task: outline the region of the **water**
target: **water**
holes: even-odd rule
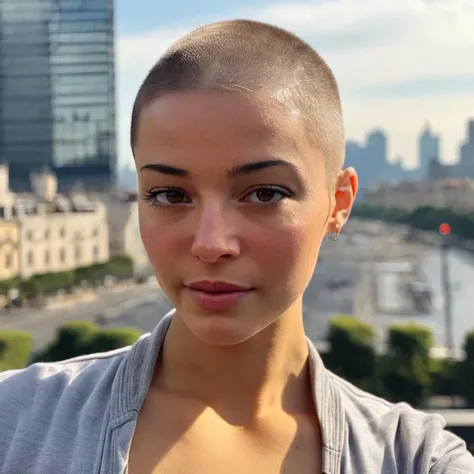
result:
[[[448,256],[450,279],[451,283],[454,287],[452,302],[453,328],[454,343],[456,348],[460,348],[463,344],[466,333],[474,329],[474,255],[464,252],[450,250]],[[440,251],[432,249],[422,261],[422,268],[425,275],[434,290],[433,312],[429,317],[434,333],[435,339],[440,345],[444,345],[445,341],[444,316],[444,300],[442,295],[441,272],[441,262]]]
[[[426,314],[417,315],[413,314],[376,314],[374,319],[379,329],[379,333],[384,333],[390,324],[412,321],[424,325],[432,331],[436,346],[446,346],[446,338],[444,304],[441,277],[441,257],[440,250],[435,247],[428,247],[418,259],[422,275],[432,289],[433,294],[432,309]],[[453,286],[452,299],[453,341],[456,349],[462,348],[467,332],[474,330],[474,255],[453,249],[449,249],[448,261],[451,285]],[[383,281],[378,275],[378,282],[380,299],[385,305],[383,312],[389,308],[396,311],[397,300],[401,309],[403,296],[399,293],[396,274],[391,274],[389,278],[382,274]]]

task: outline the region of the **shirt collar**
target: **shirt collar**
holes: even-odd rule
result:
[[[157,360],[167,331],[176,310],[172,310],[158,323],[153,332],[142,336],[131,348],[125,358],[117,375],[116,386],[113,390],[111,404],[111,411],[112,419],[116,420],[132,411],[138,413],[144,401],[150,385]],[[326,369],[320,356],[311,340],[307,338],[309,353],[310,374],[313,391],[313,397],[321,428],[323,443],[323,472],[328,473],[339,472],[345,433],[345,419],[340,392],[331,380],[330,372]]]

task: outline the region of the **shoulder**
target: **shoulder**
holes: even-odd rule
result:
[[[129,347],[106,353],[84,356],[56,363],[36,363],[22,370],[7,371],[0,373],[0,439],[0,467],[6,453],[20,452],[26,446],[32,447],[44,440],[53,431],[72,433],[75,429],[75,424],[79,425],[84,423],[89,426],[93,426],[93,417],[98,422],[104,415],[112,390],[113,381],[121,362]]]
[[[117,365],[129,348],[125,348],[114,351],[78,357],[54,363],[36,363],[24,369],[0,372],[0,411],[4,408],[3,402],[13,398],[18,401],[32,399],[41,396],[47,396],[54,399],[61,396],[70,386],[72,382],[93,388],[95,381]]]
[[[380,457],[381,466],[389,459],[392,464],[393,472],[405,472],[439,474],[465,474],[474,472],[474,458],[468,451],[464,441],[446,429],[446,422],[441,415],[418,410],[406,403],[392,403],[359,389],[330,372],[331,381],[340,394],[345,413],[347,428],[349,432],[347,449],[352,452],[361,449],[361,445],[371,446],[371,458]]]

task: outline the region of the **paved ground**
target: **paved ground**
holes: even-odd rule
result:
[[[15,310],[8,313],[3,313],[0,319],[0,330],[12,330],[27,331],[32,334],[35,348],[42,347],[54,338],[56,330],[64,321],[75,320],[87,320],[92,321],[100,314],[112,316],[132,306],[138,307],[151,299],[155,300],[162,299],[161,293],[156,286],[144,285],[116,291],[104,290],[98,295],[97,300],[79,303],[74,306],[60,309]]]

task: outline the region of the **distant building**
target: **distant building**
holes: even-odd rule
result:
[[[401,158],[397,158],[394,164],[388,161],[388,139],[386,133],[380,130],[374,130],[367,135],[366,143],[360,144],[354,141],[347,141],[346,146],[346,158],[345,165],[354,167],[358,173],[359,179],[359,185],[361,190],[371,186],[381,181],[399,182],[407,178],[409,172],[403,168]]]
[[[379,130],[374,130],[368,134],[367,139],[366,147],[365,148],[367,156],[373,166],[384,169],[388,161],[387,144],[388,140],[386,135],[383,131]]]
[[[119,169],[117,176],[117,185],[118,189],[125,191],[132,192],[137,192],[138,185],[137,178],[137,173],[135,167],[132,168],[124,166]]]
[[[115,78],[114,61],[114,13],[112,0],[0,0],[0,161],[10,165],[10,189],[19,192],[29,191],[29,172],[42,170],[45,166],[56,175],[60,190],[67,190],[77,182],[90,189],[108,189],[115,184],[116,160]]]
[[[102,198],[107,210],[107,217],[109,232],[109,250],[111,256],[118,255],[126,255],[132,258],[136,272],[147,271],[150,267],[149,261],[141,239],[138,214],[138,205],[137,194],[132,192],[117,192],[105,195]]]
[[[19,225],[16,220],[8,219],[0,219],[0,281],[9,279],[15,277],[20,274],[19,263]]]
[[[1,267],[0,279],[10,278],[16,276],[26,279],[35,274],[66,271],[79,267],[107,261],[109,257],[107,217],[105,206],[99,201],[80,194],[61,195],[56,193],[57,183],[55,177],[46,170],[36,173],[31,178],[33,193],[13,194],[6,191],[8,168],[4,165],[0,170],[0,183],[4,184],[0,191],[0,196],[5,197],[0,203],[0,251]]]
[[[445,179],[445,180],[426,182],[404,182],[396,185],[380,184],[370,189],[366,189],[364,195],[364,202],[371,205],[389,208],[396,208],[411,211],[419,207],[430,206],[440,208],[451,208],[456,211],[462,213],[466,213],[474,211],[474,181],[467,179]]]
[[[431,181],[443,180],[453,176],[453,165],[445,165],[440,162],[438,158],[433,158],[430,162],[427,172],[427,179]]]
[[[430,165],[432,160],[435,159],[439,160],[440,156],[439,150],[440,142],[439,136],[434,134],[431,130],[429,123],[426,123],[425,127],[420,136],[419,137],[419,166],[421,170],[423,176],[427,176],[429,171]]]
[[[460,150],[460,165],[468,166],[470,165],[474,168],[474,120],[469,120],[467,127],[467,137],[465,143],[461,145]]]

